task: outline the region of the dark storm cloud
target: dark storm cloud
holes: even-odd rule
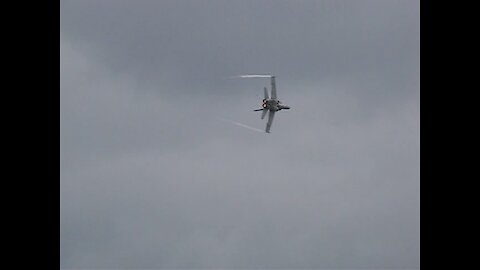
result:
[[[273,73],[282,78],[302,81],[335,76],[350,76],[361,77],[381,83],[381,79],[375,77],[384,69],[383,76],[415,76],[419,71],[409,69],[418,63],[419,23],[418,2],[409,0],[395,1],[156,1],[64,1],[62,7],[62,34],[75,42],[90,44],[97,57],[113,69],[129,72],[156,85],[167,76],[179,84],[186,84],[194,95],[195,85],[204,84],[210,85],[220,77],[248,72]]]
[[[61,1],[61,261],[64,268],[127,268],[212,267],[419,268],[419,5],[416,1],[117,1]],[[279,97],[293,109],[276,115],[271,134],[263,134],[220,120],[229,119],[263,130],[265,123],[251,110],[257,108],[266,79],[232,79],[233,74],[276,74]]]

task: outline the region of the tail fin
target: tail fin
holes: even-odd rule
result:
[[[253,111],[262,111],[261,119],[264,119],[265,116],[268,110],[269,109],[264,108],[262,109],[257,109]]]
[[[265,116],[268,110],[269,109],[263,109],[261,119],[264,119]]]

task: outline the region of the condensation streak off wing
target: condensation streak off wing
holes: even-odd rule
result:
[[[273,76],[271,75],[255,74],[249,74],[247,75],[241,75],[235,76],[233,77],[240,78],[269,78]]]
[[[223,118],[220,118],[221,121],[222,119],[222,121],[231,123],[241,127],[249,129],[255,131],[259,132],[264,133],[264,131],[247,125],[231,120]]]

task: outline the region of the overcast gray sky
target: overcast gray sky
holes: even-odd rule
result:
[[[157,0],[61,0],[61,268],[419,268],[419,0],[352,0],[318,1],[246,0],[238,1],[216,0],[167,1]],[[266,124],[253,109],[259,108],[268,79],[235,79],[230,77],[239,74],[276,74],[278,98],[293,109],[277,113],[269,135],[223,121],[230,120],[263,130]]]

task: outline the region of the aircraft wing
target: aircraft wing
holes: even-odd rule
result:
[[[268,121],[266,127],[266,132],[269,133],[270,133],[270,129],[274,118],[275,112],[276,111],[270,110],[269,112]]]
[[[271,99],[277,99],[276,89],[275,76],[272,76],[271,79]]]

